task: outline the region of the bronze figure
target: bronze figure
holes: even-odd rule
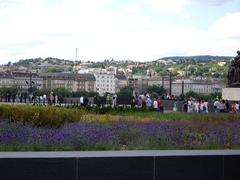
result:
[[[240,87],[240,51],[237,51],[237,55],[238,54],[231,62],[231,64],[228,71],[228,86],[231,87]]]

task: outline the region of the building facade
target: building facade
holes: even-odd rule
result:
[[[147,90],[149,77],[145,76],[131,76],[133,77],[129,77],[128,80],[128,86],[129,86],[133,89],[136,94],[142,94],[147,93]]]
[[[116,92],[116,83],[117,81],[114,74],[101,73],[98,73],[94,74],[96,81],[96,92],[100,93],[98,94],[102,96],[106,93],[108,93],[115,94]]]
[[[149,77],[148,82],[148,86],[153,86],[153,85],[157,86],[161,86],[168,90],[169,90],[170,86],[170,79],[169,77],[159,76],[151,76],[153,77]]]
[[[127,79],[125,75],[123,74],[118,74],[114,77],[116,77],[116,92],[119,92],[121,88],[122,88],[128,85]]]
[[[208,94],[217,92],[221,92],[223,87],[225,87],[225,85],[223,81],[218,81],[218,83],[214,82],[210,80],[177,80],[172,82],[172,94],[178,96],[182,94],[182,90],[184,94],[191,91],[202,94]]]
[[[43,78],[38,75],[37,73],[25,72],[3,72],[5,73],[0,73],[0,87],[15,87],[21,91],[27,91],[30,87],[40,89],[44,88],[43,87]]]
[[[7,73],[1,72],[0,75],[0,88],[5,87],[10,88],[8,87],[13,87],[14,85],[14,79],[12,74],[11,73]]]
[[[19,87],[21,89],[27,89],[31,87],[37,88],[38,89],[42,89],[43,87],[43,78],[38,75],[37,73],[25,72],[13,72],[12,75],[13,73],[14,82],[15,86]]]
[[[41,74],[41,76],[43,79],[43,85],[44,89],[48,89],[65,88],[69,90],[69,91],[76,92],[82,91],[91,92],[96,92],[95,79],[94,75],[92,74],[84,74],[64,73],[48,73],[46,74]]]

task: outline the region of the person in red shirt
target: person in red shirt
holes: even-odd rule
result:
[[[158,105],[158,108],[160,112],[163,112],[163,102],[160,97],[159,97],[157,101]]]
[[[236,103],[235,102],[231,105],[231,109],[232,113],[236,113],[237,112]]]

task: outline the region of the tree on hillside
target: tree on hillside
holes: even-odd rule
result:
[[[199,94],[193,91],[190,91],[186,93],[186,98],[198,98],[199,96]]]
[[[92,92],[82,91],[78,91],[76,92],[72,92],[72,97],[79,97],[83,96],[90,97],[98,96],[100,95],[96,92]]]
[[[220,92],[214,92],[216,93],[211,93],[207,95],[206,94],[206,99],[209,100],[215,100],[217,98],[221,98],[222,97],[222,93]]]
[[[34,89],[33,91],[33,95],[36,96],[43,96],[44,94],[49,95],[50,94],[50,90],[46,89]]]
[[[129,99],[127,98],[132,98],[133,94],[133,89],[131,87],[127,86],[121,88],[119,93],[118,94],[118,98],[124,98]]]
[[[57,88],[52,91],[58,96],[67,97],[71,97],[71,91],[70,93],[69,89],[61,87],[62,88]]]
[[[147,91],[151,97],[157,98],[155,97],[158,96],[162,97],[166,92],[166,91],[162,86],[152,85],[154,86],[149,86],[147,89]]]

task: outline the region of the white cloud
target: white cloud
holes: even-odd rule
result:
[[[188,0],[144,0],[144,3],[151,6],[151,7],[155,12],[160,13],[169,13],[178,14],[184,12],[184,9],[188,3]]]
[[[229,38],[237,38],[237,36],[239,41],[240,37],[240,23],[239,25],[240,19],[240,13],[238,12],[236,13],[229,13],[225,16],[217,20],[210,29],[210,31],[214,37],[222,39]]]
[[[223,5],[230,2],[235,1],[233,0],[190,0],[191,2],[195,2],[208,5],[212,5],[216,6]]]
[[[138,4],[134,3],[136,4],[132,3],[130,4],[128,4],[126,8],[126,12],[131,13],[136,13],[142,10],[142,6],[139,4]]]
[[[127,15],[121,12],[112,12],[106,11],[106,7],[112,4],[110,0],[69,0],[50,9],[43,8],[41,0],[18,0],[20,4],[6,10],[13,16],[8,21],[0,22],[0,63],[12,60],[16,61],[21,58],[48,57],[48,56],[69,59],[75,59],[75,48],[79,49],[79,58],[85,60],[102,60],[108,58],[142,60],[154,60],[166,55],[189,55],[204,54],[231,55],[239,46],[239,41],[232,37],[239,37],[239,23],[240,13],[228,14],[218,20],[207,30],[201,30],[190,27],[181,27],[177,25],[164,25],[153,20],[151,16],[143,15],[136,15],[135,13],[143,10],[143,4],[148,2],[144,0],[139,4],[129,4],[126,8],[131,13]],[[164,12],[173,13],[183,18],[190,16],[184,11],[188,1],[182,0],[176,1],[150,0],[147,5],[152,8],[156,8],[156,12]],[[10,13],[13,9],[16,13],[14,14]]]

